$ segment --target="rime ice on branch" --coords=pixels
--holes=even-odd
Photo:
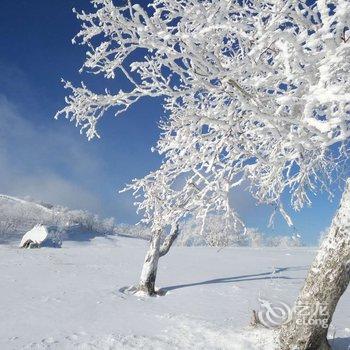
[[[128,79],[132,87],[127,91],[96,93],[83,84],[79,87],[66,82],[65,87],[71,90],[66,106],[57,114],[66,116],[84,131],[90,139],[98,135],[97,124],[108,109],[120,114],[141,98],[147,96],[163,96],[166,116],[161,125],[163,131],[156,149],[165,159],[161,167],[140,180],[135,180],[128,188],[142,196],[137,207],[145,213],[144,220],[152,223],[154,230],[174,222],[191,211],[201,218],[213,210],[229,212],[228,194],[230,189],[248,180],[250,192],[260,201],[280,205],[280,197],[284,189],[290,189],[292,206],[297,210],[310,202],[308,192],[321,188],[328,191],[328,184],[348,154],[347,143],[349,135],[350,103],[350,33],[349,28],[350,6],[347,1],[319,1],[309,6],[306,1],[262,1],[256,2],[217,0],[155,0],[146,8],[136,5],[115,6],[111,0],[93,0],[95,13],[75,12],[83,27],[74,40],[88,47],[85,64],[82,69],[112,80],[122,75]],[[127,59],[136,52],[139,59],[128,66]]]
[[[251,193],[258,201],[275,205],[290,225],[291,220],[281,204],[281,195],[287,189],[290,193],[292,207],[297,210],[310,203],[309,194],[321,189],[330,192],[329,184],[342,174],[342,169],[348,159],[348,143],[350,132],[350,2],[345,0],[311,2],[304,0],[251,1],[207,0],[155,0],[146,8],[136,5],[115,6],[112,0],[92,0],[96,11],[92,13],[77,13],[83,28],[74,40],[88,47],[87,57],[83,69],[110,79],[117,79],[121,74],[129,80],[131,88],[127,91],[96,93],[83,84],[79,88],[68,82],[64,86],[72,91],[65,106],[57,115],[65,115],[84,131],[89,139],[98,136],[96,125],[107,110],[114,110],[117,116],[143,97],[163,97],[166,116],[161,124],[162,134],[155,148],[165,159],[160,168],[127,186],[138,199],[137,206],[144,215],[143,221],[151,224],[152,232],[151,244],[146,256],[137,290],[152,295],[156,294],[155,284],[159,257],[167,252],[179,233],[177,223],[189,213],[204,219],[210,211],[223,212],[227,220],[240,225],[238,215],[230,208],[229,195],[232,188],[245,183]],[[312,303],[326,300],[329,313],[328,326],[338,301],[349,282],[350,276],[344,272],[350,258],[349,253],[348,227],[340,227],[341,235],[334,223],[327,240],[337,237],[335,253],[323,247],[319,254],[324,258],[315,278],[310,272],[300,299]],[[298,350],[330,349],[326,339],[327,330],[315,325],[302,334],[297,326],[300,320],[297,315],[291,324],[282,331],[281,346],[285,349],[298,348]],[[341,286],[329,298],[319,297],[312,292],[317,284],[325,291],[333,290],[327,277],[331,273]],[[166,225],[173,227],[166,241],[161,242]],[[128,66],[130,57],[140,57]]]

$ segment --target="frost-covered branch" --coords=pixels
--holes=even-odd
[[[165,239],[162,245],[161,245],[159,253],[160,257],[161,257],[167,254],[169,251],[172,245],[178,236],[180,232],[179,227],[179,225],[176,225],[172,230],[172,231]]]
[[[297,210],[311,201],[309,194],[319,188],[326,190],[348,157],[348,143],[350,132],[350,39],[350,3],[344,0],[308,2],[303,0],[254,1],[200,0],[155,0],[146,8],[130,3],[123,6],[114,5],[112,0],[92,0],[96,10],[91,13],[77,12],[77,16],[82,22],[82,28],[74,40],[88,47],[86,60],[83,69],[116,81],[122,74],[130,83],[130,90],[97,94],[84,85],[77,87],[70,83],[65,84],[71,91],[66,106],[57,115],[64,115],[85,131],[89,139],[98,136],[97,127],[99,121],[107,110],[114,110],[117,115],[144,96],[163,97],[166,116],[162,124],[162,135],[155,149],[165,158],[162,166],[142,179],[134,181],[129,187],[138,197],[137,207],[156,230],[191,213],[203,218],[211,211],[221,211],[240,219],[230,207],[229,196],[230,190],[244,181],[249,183],[249,191],[260,201],[280,206],[281,195],[286,189],[290,191],[292,205]],[[128,64],[132,56],[133,64]]]

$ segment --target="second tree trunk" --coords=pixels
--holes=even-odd
[[[280,342],[282,350],[326,350],[330,349],[327,339],[327,332],[332,319],[333,314],[340,298],[348,286],[350,278],[350,181],[348,180],[339,208],[334,218],[327,236],[324,240],[312,265],[308,273],[305,284],[297,300],[292,320],[281,328]]]

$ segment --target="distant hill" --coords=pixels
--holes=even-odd
[[[0,194],[0,243],[15,241],[19,242],[24,234],[38,224],[57,227],[62,236],[62,240],[72,240],[85,241],[97,236],[115,234],[137,238],[148,239],[152,236],[149,228],[142,225],[115,224],[114,218],[102,219],[98,216],[83,210],[74,210],[53,204],[27,200]],[[302,245],[299,236],[280,235],[274,236],[267,236],[254,229],[248,228],[245,235],[234,230],[226,230],[219,215],[210,215],[205,223],[204,229],[202,232],[202,222],[193,218],[182,222],[180,226],[180,235],[175,244],[179,246],[214,246],[218,247],[229,246],[249,246],[256,247],[265,246],[286,247]]]
[[[5,243],[11,241],[19,240],[26,232],[38,224],[42,224],[50,226],[57,226],[66,239],[72,239],[85,240],[97,235],[110,234],[115,233],[115,224],[113,218],[106,219],[102,219],[95,215],[83,210],[72,210],[68,208],[47,203],[43,203],[30,200],[26,200],[6,195],[0,194],[0,243]]]
[[[209,214],[203,226],[202,220],[191,217],[184,221],[180,222],[180,234],[175,243],[178,246],[202,246],[225,247],[233,246],[238,247],[299,247],[303,245],[301,238],[298,234],[288,235],[267,235],[254,228],[246,228],[245,233],[243,229],[237,230],[233,224],[227,225],[224,218],[217,214]],[[117,224],[116,229],[119,235],[147,240],[151,238],[151,231],[148,227],[141,225]]]

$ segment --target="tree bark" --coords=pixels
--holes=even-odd
[[[280,337],[281,350],[327,350],[331,348],[327,340],[328,329],[332,319],[337,303],[349,284],[350,276],[350,179],[348,179],[346,185],[341,201],[340,206],[333,220],[328,234],[324,240],[310,269],[303,288],[300,293],[295,305],[293,316],[291,321],[282,326]]]
[[[141,274],[139,286],[139,290],[146,293],[151,296],[156,295],[155,287],[155,283],[158,265],[160,255],[160,251],[161,229],[152,234],[150,245],[146,255]]]
[[[158,264],[159,258],[165,255],[169,252],[171,246],[178,236],[179,234],[179,228],[177,224],[172,231],[169,236],[167,236],[162,245],[160,245],[161,239],[161,230],[154,232],[151,239],[150,246],[147,252],[145,260],[143,266],[138,290],[146,293],[147,295],[152,296],[156,295],[155,284],[157,273]]]

